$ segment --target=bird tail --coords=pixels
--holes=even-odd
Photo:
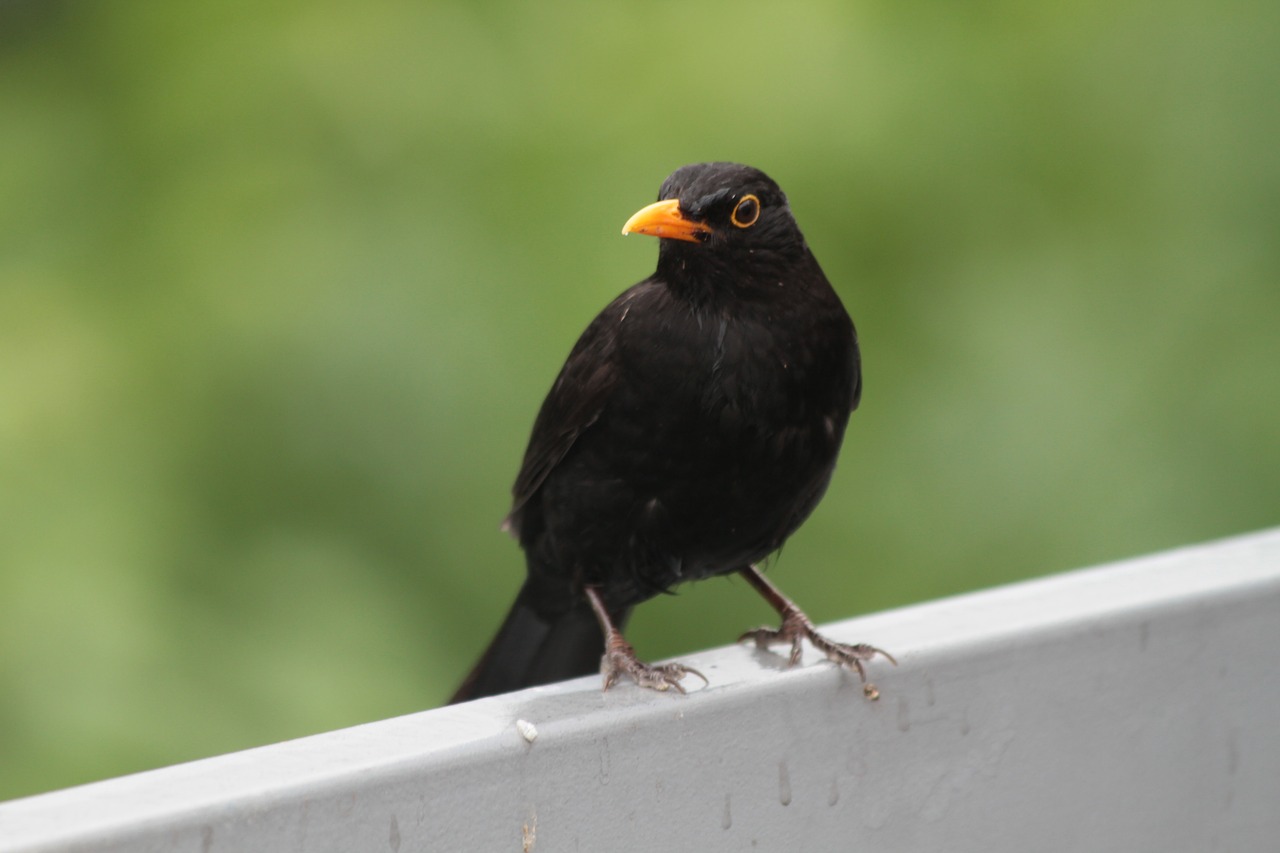
[[[585,597],[580,596],[572,608],[547,616],[533,606],[538,592],[526,581],[493,640],[450,700],[451,704],[598,672],[604,648],[604,634]],[[629,613],[629,609],[609,614],[620,631]]]

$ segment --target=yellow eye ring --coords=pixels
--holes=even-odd
[[[739,228],[746,228],[755,224],[759,217],[761,206],[758,197],[753,194],[746,194],[739,200],[730,217],[733,225]]]

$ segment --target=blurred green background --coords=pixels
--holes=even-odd
[[[420,710],[443,701],[495,626],[524,572],[518,548],[497,530],[535,411],[578,331],[614,294],[652,270],[657,244],[618,231],[679,164],[729,158],[761,166],[783,185],[812,246],[859,323],[867,388],[829,497],[777,561],[771,575],[821,621],[1267,526],[1280,522],[1280,6],[1271,0],[1033,4],[1011,2],[595,3],[436,2],[147,4],[0,2],[0,799]],[[714,580],[640,608],[631,637],[649,658],[725,643],[770,615],[740,580]]]

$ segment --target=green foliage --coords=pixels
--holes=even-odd
[[[801,225],[860,326],[868,381],[831,494],[772,569],[778,581],[820,621],[1273,524],[1280,506],[1280,157],[1279,6],[1259,0],[1055,4],[975,3],[375,3],[139,4],[11,1],[0,6],[0,797],[14,796],[426,708],[446,696],[499,618],[523,571],[519,551],[497,528],[536,408],[579,330],[610,297],[651,270],[656,244],[617,231],[678,164],[730,158],[763,167],[787,189]],[[712,581],[641,608],[631,638],[651,658],[725,642],[769,615],[740,581]]]

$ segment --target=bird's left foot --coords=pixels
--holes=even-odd
[[[608,638],[606,651],[601,662],[601,671],[604,678],[603,690],[607,690],[616,683],[619,677],[625,674],[641,687],[662,691],[672,689],[682,694],[687,692],[681,683],[682,679],[691,674],[702,680],[704,686],[710,682],[697,670],[679,663],[670,663],[659,665],[647,664],[638,659],[632,646],[617,632]]]
[[[867,644],[850,644],[833,641],[820,633],[806,615],[792,604],[784,610],[782,625],[776,629],[764,627],[745,632],[738,641],[753,640],[757,648],[768,650],[770,646],[790,642],[791,648],[788,666],[794,666],[800,661],[802,653],[802,640],[807,639],[830,660],[857,673],[863,685],[864,692],[868,698],[875,699],[879,696],[878,689],[867,681],[864,663],[881,656],[896,666],[896,659],[886,651]]]

